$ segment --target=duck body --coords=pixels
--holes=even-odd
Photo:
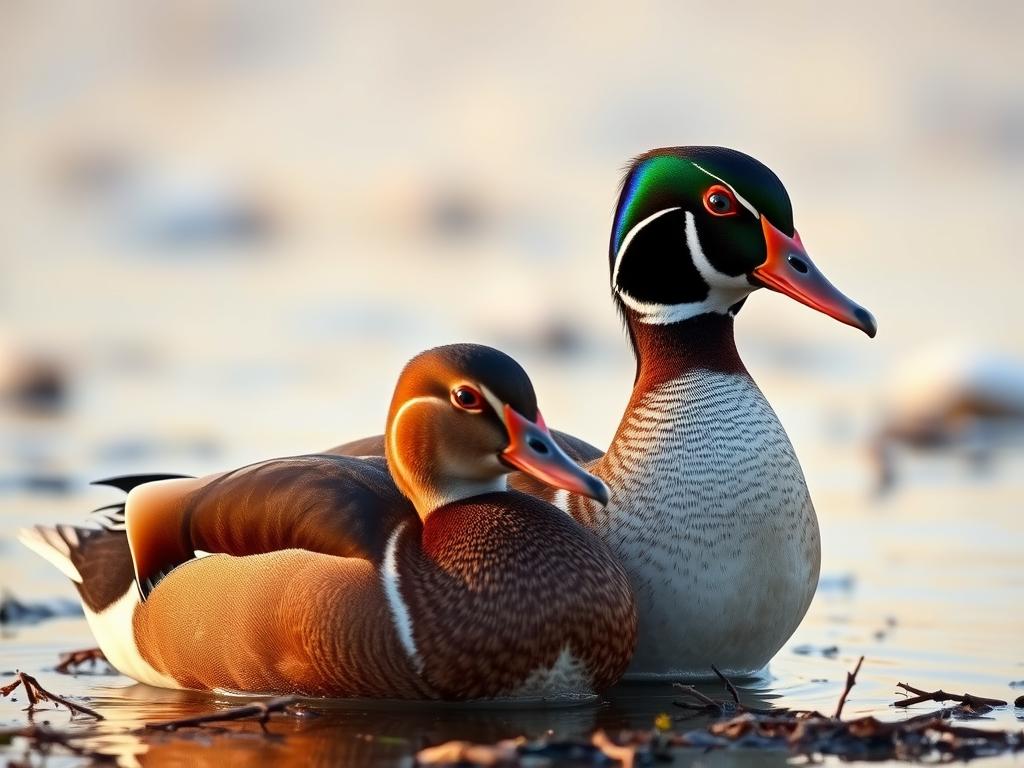
[[[612,489],[605,509],[521,474],[510,477],[512,486],[544,498],[599,535],[624,564],[640,608],[638,646],[626,678],[650,680],[711,677],[711,664],[734,676],[758,674],[800,623],[812,599],[821,565],[818,523],[799,461],[777,416],[741,362],[733,336],[734,319],[751,293],[761,287],[777,291],[874,336],[875,318],[840,293],[813,265],[796,231],[788,194],[773,172],[748,155],[718,147],[669,147],[645,153],[632,162],[624,178],[614,218],[608,253],[612,295],[627,328],[638,366],[632,394],[609,450],[603,454],[577,438],[558,435],[563,446]],[[365,451],[371,444],[362,441],[332,450],[346,454],[355,446]]]
[[[247,556],[212,555],[189,561],[162,579],[132,617],[138,653],[154,669],[184,688],[297,693],[317,696],[413,699],[541,698],[587,696],[606,688],[622,674],[633,647],[635,616],[628,579],[600,540],[539,499],[519,493],[495,493],[474,497],[435,509],[423,524],[414,512],[381,533],[379,554],[366,558],[329,555],[293,548]],[[300,479],[290,460],[280,460],[273,470]],[[333,464],[337,457],[303,457],[300,461]],[[236,540],[233,547],[252,550],[252,544]]]
[[[497,351],[474,347],[433,350],[414,360],[403,374],[389,418],[389,459],[315,455],[276,459],[205,478],[121,479],[106,483],[130,491],[122,512],[109,513],[97,528],[41,527],[24,532],[21,540],[59,566],[77,584],[99,645],[118,669],[141,682],[164,687],[254,693],[399,699],[532,699],[590,697],[615,682],[625,670],[636,642],[636,607],[627,575],[601,539],[543,500],[504,488],[511,465],[607,501],[607,489],[558,450],[536,409],[531,388],[482,384]],[[504,356],[497,361],[505,376],[520,375]],[[99,577],[106,567],[117,577]]]
[[[707,316],[657,331],[675,349],[684,342],[690,353],[641,371],[623,419],[606,454],[585,466],[613,489],[609,504],[603,510],[579,497],[532,488],[601,536],[625,566],[638,600],[640,623],[638,646],[627,676],[635,680],[711,676],[711,664],[730,675],[749,675],[763,668],[796,629],[810,604],[817,584],[820,565],[820,543],[817,519],[798,459],[786,433],[769,403],[742,365],[731,341],[732,317]]]
[[[604,543],[548,504],[520,492],[484,495],[437,509],[420,532],[412,528],[397,540],[396,560],[403,596],[415,621],[416,654],[423,676],[446,698],[512,697],[525,698],[588,694],[607,688],[621,676],[634,648],[636,615],[628,578]]]
[[[749,676],[762,670],[796,629],[810,605],[817,585],[821,558],[818,521],[798,457],[781,422],[740,359],[733,340],[734,318],[727,314],[706,314],[671,325],[637,326],[634,339],[640,362],[637,379],[622,419],[606,454],[595,451],[582,466],[611,488],[610,500],[604,508],[587,498],[545,485],[523,472],[511,475],[510,485],[556,506],[602,539],[624,567],[638,603],[638,644],[625,678],[636,681],[713,678],[712,664],[728,675]],[[588,458],[587,444],[577,437],[551,432],[575,458]],[[375,437],[333,449],[373,451]]]

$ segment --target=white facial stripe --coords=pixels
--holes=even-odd
[[[481,384],[477,384],[478,388],[481,392],[486,400],[504,424],[505,422],[504,405],[500,399],[488,388]],[[506,429],[509,426],[505,423]]]
[[[732,276],[719,271],[708,260],[702,248],[697,231],[695,216],[690,212],[685,213],[685,225],[686,241],[694,264],[703,279],[709,286],[712,294],[717,289],[745,289],[748,293],[752,288],[744,275]]]
[[[723,179],[708,171],[694,162],[690,161],[692,165],[712,178],[718,181],[727,187],[733,194],[737,200],[755,216],[755,218],[760,219],[760,214],[748,201],[737,192],[733,186]]]
[[[439,397],[431,396],[420,396],[409,399],[401,405],[391,422],[387,438],[390,457],[390,460],[398,471],[403,475],[407,475],[407,469],[403,464],[400,451],[397,444],[398,424],[408,408],[421,403],[428,402],[444,402]]]
[[[703,251],[696,228],[696,218],[688,210],[685,214],[685,225],[684,236],[694,265],[709,288],[708,296],[703,301],[669,305],[641,302],[616,287],[616,291],[625,305],[638,313],[640,321],[646,324],[661,325],[677,323],[708,312],[726,314],[731,307],[755,289],[743,276],[729,276],[715,269]]]
[[[684,321],[702,314],[717,312],[721,314],[727,313],[727,308],[721,309],[712,302],[710,298],[699,302],[685,303],[673,305],[665,305],[641,302],[621,292],[620,297],[626,305],[638,313],[640,322],[653,325],[666,325]]]
[[[614,290],[618,291],[618,276],[622,260],[631,241],[640,230],[653,221],[665,214],[681,209],[677,206],[660,210],[652,214],[641,221],[629,230],[616,254],[612,277],[612,286]]]
[[[387,544],[381,571],[383,585],[394,624],[400,640],[417,673],[421,673],[423,669],[423,661],[418,652],[415,641],[411,616],[400,591],[400,578],[398,570],[396,553],[398,540],[406,524],[404,521],[392,533]]]

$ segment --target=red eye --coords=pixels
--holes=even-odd
[[[735,196],[731,190],[721,185],[714,185],[705,192],[703,199],[704,205],[707,211],[713,215],[718,216],[725,216],[734,215],[737,211],[737,204]]]
[[[451,399],[454,405],[468,411],[478,411],[482,410],[483,404],[483,399],[481,395],[478,391],[471,387],[463,385],[456,388],[451,392]]]

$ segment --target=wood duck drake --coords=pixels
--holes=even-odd
[[[625,670],[636,642],[636,605],[624,570],[601,539],[546,502],[505,487],[513,467],[541,481],[606,503],[609,493],[603,482],[579,468],[559,448],[544,425],[530,380],[516,361],[492,348],[453,344],[414,357],[401,374],[388,415],[386,460],[317,455],[278,459],[199,479],[150,476],[102,481],[130,491],[122,508],[106,509],[97,527],[40,527],[22,532],[22,541],[54,563],[77,584],[92,630],[107,657],[120,671],[142,682],[162,687],[346,697],[474,699],[590,696],[614,683]]]
[[[652,150],[634,160],[627,171],[616,208],[608,252],[612,294],[627,327],[638,365],[632,395],[607,454],[577,438],[553,431],[567,452],[612,488],[611,502],[603,508],[566,492],[545,488],[524,475],[513,476],[511,484],[551,502],[600,535],[620,558],[630,576],[640,611],[638,646],[627,679],[708,677],[712,663],[731,675],[751,675],[762,669],[797,628],[813,597],[819,573],[820,547],[817,520],[799,462],[782,424],[740,360],[734,341],[732,322],[751,292],[766,286],[874,337],[877,325],[870,313],[838,292],[811,262],[795,229],[790,198],[778,177],[758,160],[736,151],[715,147],[676,147]],[[377,436],[338,447],[336,453],[379,454],[383,441]]]

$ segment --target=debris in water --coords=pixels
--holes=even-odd
[[[90,672],[97,672],[98,663],[104,664],[106,669],[98,672],[102,674],[116,674],[116,672],[103,653],[100,648],[88,648],[62,653],[59,662],[53,670],[62,674],[77,674],[82,672],[82,666],[87,664]]]
[[[900,682],[896,687],[913,694],[915,696],[894,702],[893,706],[904,708],[927,701],[941,702],[954,701],[977,710],[984,708],[990,709],[999,706],[1004,706],[1008,703],[1003,700],[976,696],[968,693],[960,694],[951,694],[941,690],[928,692]]]
[[[24,672],[18,672],[15,680],[7,685],[0,688],[0,697],[7,697],[19,687],[24,689],[29,703],[26,709],[30,713],[34,712],[37,705],[43,702],[50,701],[56,704],[65,706],[71,713],[72,717],[77,714],[82,714],[98,720],[105,719],[102,715],[91,709],[48,691],[41,686],[36,678]]]
[[[630,768],[635,764],[638,753],[638,744],[617,744],[603,731],[596,731],[589,741],[572,741],[540,740],[532,742],[522,738],[502,740],[492,745],[485,745],[462,741],[452,741],[433,747],[424,748],[416,756],[416,766],[524,766],[556,764],[561,765],[606,765],[614,763]]]
[[[723,683],[730,695],[731,701],[727,702],[714,700],[698,691],[692,686],[674,682],[673,687],[698,703],[674,701],[673,705],[680,708],[721,717],[734,715],[738,713],[749,712],[757,714],[780,713],[787,710],[778,709],[774,710],[747,708],[741,703],[738,692],[732,682],[712,664],[712,670]]]
[[[145,729],[172,731],[187,727],[200,727],[204,724],[245,719],[256,716],[264,730],[272,712],[283,712],[299,702],[299,698],[294,696],[273,698],[265,702],[257,702],[216,712],[157,723],[147,723]]]
[[[945,709],[890,724],[869,716],[846,720],[840,718],[864,657],[849,674],[833,716],[818,712],[750,709],[743,706],[735,687],[720,674],[730,693],[731,702],[716,701],[687,686],[675,685],[699,703],[683,702],[689,708],[720,714],[722,719],[690,732],[675,733],[658,728],[607,734],[598,731],[591,743],[509,740],[491,746],[452,742],[423,750],[417,755],[417,765],[527,766],[536,764],[539,758],[566,763],[595,765],[617,760],[625,765],[672,759],[675,748],[725,749],[732,748],[782,750],[814,760],[826,755],[863,760],[964,760],[1024,750],[1024,734],[954,725],[950,721],[950,711]],[[969,699],[979,706],[998,701],[970,695],[952,696],[939,691],[932,694],[951,700]]]

